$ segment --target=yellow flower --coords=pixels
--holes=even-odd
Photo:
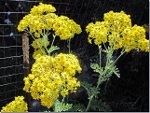
[[[66,40],[70,38],[73,38],[75,34],[80,34],[82,31],[80,25],[77,24],[72,20],[65,16],[59,16],[58,19],[57,17],[53,26],[53,30],[55,31],[55,35],[60,37],[61,40]]]
[[[41,15],[49,13],[54,12],[56,11],[55,6],[54,8],[51,4],[47,4],[39,3],[39,5],[38,6],[34,6],[31,10],[30,13],[34,15],[39,15],[37,14]]]
[[[120,49],[118,48],[122,48],[123,44],[122,45],[122,40],[121,36],[119,32],[114,32],[116,31],[112,32],[111,33],[108,37],[109,43],[111,47],[115,50]]]
[[[143,40],[138,40],[138,47],[141,51],[148,52],[149,52],[149,40],[145,39],[141,39]]]
[[[46,53],[44,49],[45,48],[40,48],[42,49],[35,49],[33,55],[31,56],[35,59],[36,59],[43,55],[46,55]]]
[[[104,14],[104,21],[107,21],[110,27],[111,31],[119,32],[123,32],[123,30],[127,28],[132,26],[131,19],[130,20],[130,15],[125,14],[125,12],[124,11],[118,12],[109,11],[109,12]]]
[[[31,95],[33,98],[34,99],[40,99],[42,105],[47,107],[49,108],[53,106],[55,100],[58,99],[59,95],[65,96],[69,94],[71,92],[76,92],[77,88],[80,87],[80,83],[75,77],[76,72],[80,73],[82,69],[81,68],[78,60],[76,56],[72,54],[67,54],[61,53],[55,56],[55,57],[44,55],[35,59],[36,60],[34,64],[32,65],[31,74],[29,74],[29,76],[24,79],[25,83],[24,90],[27,92],[31,93]]]
[[[67,96],[69,93],[67,89],[64,89],[60,92],[63,97]]]
[[[15,97],[15,100],[11,102],[4,107],[3,106],[1,112],[27,112],[28,110],[27,104],[24,100],[24,97],[22,96],[17,96],[19,97]]]
[[[107,42],[107,38],[109,27],[107,22],[102,22],[98,21],[94,24],[95,23],[89,23],[87,27],[86,28],[86,32],[89,33],[88,37],[88,41],[91,45],[92,44],[92,40],[94,40],[94,43],[97,45],[101,45],[99,44],[106,43]]]
[[[140,49],[142,51],[148,52],[149,44],[148,46],[149,41],[147,40],[146,39],[145,30],[144,28],[140,26],[134,25],[133,27],[125,29],[122,34],[123,38],[123,46],[125,47],[125,51],[128,52],[134,49]],[[145,45],[142,45],[143,44]]]
[[[143,27],[135,25],[133,27],[132,25],[130,17],[131,16],[124,13],[126,12],[120,11],[122,12],[117,12],[109,11],[109,12],[104,14],[104,21],[96,21],[94,25],[94,23],[89,23],[86,27],[86,31],[88,34],[88,41],[90,44],[95,43],[93,44],[99,45],[108,42],[110,47],[112,47],[113,50],[116,50],[121,48],[125,48],[125,52],[129,52],[134,49],[138,49],[142,51],[148,52],[149,50],[149,45],[148,47],[149,42],[150,41],[146,40],[145,30]]]

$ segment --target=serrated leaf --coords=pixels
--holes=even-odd
[[[59,100],[56,100],[54,106],[54,111],[57,112],[67,111],[72,108],[72,104],[60,102]]]
[[[90,97],[92,95],[90,90],[92,86],[93,85],[86,82],[81,82],[81,86],[87,91],[88,97]]]
[[[100,67],[99,64],[95,63],[91,63],[90,67],[92,68],[94,72],[99,73],[101,75],[103,72],[103,67]]]
[[[86,108],[85,107],[84,105],[80,104],[75,104],[75,106],[74,104],[72,108],[67,111],[71,112],[84,112]]]
[[[48,51],[49,54],[55,51],[61,49],[57,46],[51,46]]]
[[[93,85],[86,82],[81,82],[81,86],[84,87],[84,88],[87,92],[89,98],[91,98],[91,96],[92,96],[96,97],[99,92],[98,92],[96,87],[95,86],[91,86]]]
[[[107,112],[111,111],[111,109],[109,105],[104,102],[100,99],[99,100],[93,99],[91,103],[91,108],[90,106],[91,110],[96,111]]]

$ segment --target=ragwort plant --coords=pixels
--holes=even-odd
[[[65,97],[69,95],[71,93],[76,93],[78,87],[80,87],[80,83],[75,76],[77,72],[79,74],[82,70],[79,63],[78,58],[74,54],[70,53],[70,44],[71,38],[73,38],[76,34],[80,34],[82,31],[79,25],[72,20],[67,17],[63,15],[59,16],[55,14],[56,9],[52,6],[53,5],[40,3],[38,6],[34,6],[31,10],[29,14],[24,17],[23,18],[20,22],[18,26],[18,31],[28,33],[34,40],[31,45],[34,49],[33,58],[35,59],[35,63],[32,65],[31,72],[28,76],[24,78],[24,85],[25,83],[23,90],[28,93],[30,93],[32,98],[38,100],[40,100],[41,104],[42,105],[48,108],[51,108],[56,112],[66,111],[72,107],[72,104],[66,103],[65,101]],[[52,54],[54,52],[59,49],[61,49],[59,47],[54,45],[54,40],[59,37],[61,41],[62,40],[69,40],[69,52],[68,54],[62,53],[56,55]],[[26,112],[27,110],[27,103],[23,101],[24,102],[20,101],[25,107],[20,110],[16,107],[9,109],[10,104],[6,105],[6,107],[3,107],[2,111],[22,111]],[[49,41],[49,38],[52,38],[52,42]],[[16,100],[11,103],[14,103],[18,100],[14,99]],[[62,97],[62,99],[59,98]]]
[[[84,82],[82,84],[83,87],[87,90],[89,102],[88,103],[86,110],[87,111],[91,110],[95,105],[95,104],[99,104],[99,110],[101,111],[103,106],[104,106],[102,101],[98,100],[97,101],[97,96],[100,91],[100,90],[99,86],[105,81],[109,80],[112,75],[115,74],[119,79],[120,77],[119,70],[115,65],[118,60],[122,55],[131,51],[132,50],[142,51],[145,52],[149,52],[149,40],[146,39],[146,33],[145,29],[141,26],[136,25],[132,26],[132,21],[131,23],[130,15],[124,14],[126,13],[122,11],[120,12],[115,12],[111,11],[109,12],[104,14],[104,20],[102,21],[97,21],[94,23],[89,23],[86,27],[86,31],[88,34],[88,43],[97,45],[99,51],[98,56],[99,54],[99,63],[95,63],[91,64],[91,68],[92,68],[94,72],[98,73],[98,78],[96,87],[91,84]],[[102,66],[102,54],[106,55],[106,62],[104,66]],[[119,50],[120,54],[114,61],[113,57],[115,51],[116,51]]]
[[[129,15],[125,14],[123,11],[119,12],[115,12],[111,11],[104,14],[104,21],[98,21],[94,23],[89,23],[86,28],[86,32],[88,33],[88,43],[97,45],[99,52],[99,63],[95,63],[91,64],[91,68],[92,68],[94,72],[98,73],[97,85],[90,84],[85,81],[81,82],[75,77],[76,73],[81,73],[82,69],[76,56],[70,53],[70,44],[71,38],[73,38],[75,34],[81,34],[81,27],[72,20],[65,16],[59,16],[55,14],[56,9],[52,5],[44,4],[40,3],[38,6],[34,6],[31,10],[29,14],[24,17],[20,22],[18,26],[19,31],[27,32],[34,40],[31,45],[34,49],[33,58],[35,59],[35,63],[32,66],[31,72],[28,76],[24,78],[25,85],[23,90],[31,94],[32,99],[40,100],[41,104],[45,106],[55,112],[68,111],[90,111],[97,108],[97,111],[108,111],[111,109],[100,99],[98,99],[98,95],[100,92],[100,85],[105,81],[109,80],[114,73],[118,77],[120,77],[119,71],[115,64],[122,55],[129,52],[133,50],[148,52],[149,50],[149,41],[146,39],[145,30],[143,27],[135,25],[133,26]],[[66,102],[66,97],[71,93],[76,93],[77,89],[80,85],[86,89],[89,100],[86,109],[82,104],[78,104],[74,105]],[[23,96],[17,96],[15,100],[11,102],[1,109],[2,112],[27,112],[28,108]],[[59,53],[61,54],[53,54],[56,50],[60,49],[58,46],[54,45],[55,39],[59,37],[61,41],[62,40],[68,40],[69,54]],[[119,50],[120,54],[115,60],[112,58],[115,51]],[[102,54],[106,54],[106,61],[105,65],[102,65]],[[49,38],[52,38],[52,42],[49,41]]]

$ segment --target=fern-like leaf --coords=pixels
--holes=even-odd
[[[92,111],[96,111],[107,112],[111,111],[111,109],[109,105],[104,102],[100,99],[100,100],[93,99],[90,107]]]
[[[72,108],[72,104],[60,102],[59,100],[56,100],[54,106],[54,111],[57,112],[67,111]]]

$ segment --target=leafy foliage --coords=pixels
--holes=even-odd
[[[49,54],[53,53],[52,52],[60,49],[58,46],[51,46],[48,51]]]
[[[75,104],[75,106],[74,104],[70,110],[69,108],[69,112],[84,112],[85,110],[85,106],[81,104]]]
[[[90,109],[93,111],[99,111],[106,112],[110,112],[111,110],[110,106],[104,102],[100,99],[99,100],[95,99],[93,99],[91,103],[91,105]]]
[[[72,104],[60,102],[59,100],[56,100],[54,106],[54,112],[58,112],[67,111],[72,108]]]
[[[94,70],[92,71],[99,73],[101,76],[104,70],[104,68],[99,66],[99,64],[95,63],[91,63],[90,67]]]
[[[81,82],[81,86],[84,87],[87,92],[89,99],[92,97],[96,97],[99,92],[98,90],[97,92],[97,88],[94,86],[92,86],[92,84],[85,82]]]

